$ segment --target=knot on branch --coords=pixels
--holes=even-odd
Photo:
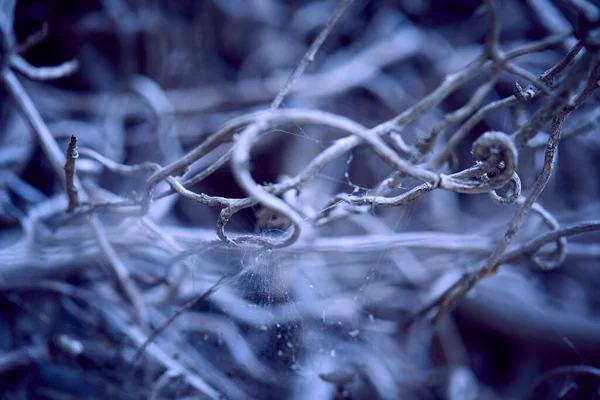
[[[532,98],[535,94],[533,87],[529,87],[525,90],[517,81],[514,86],[513,89],[513,94],[517,99],[521,99],[523,98],[527,99],[527,100]],[[551,83],[547,82],[545,82],[549,85],[551,85]]]

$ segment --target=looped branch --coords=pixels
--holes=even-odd
[[[516,203],[521,193],[522,189],[521,179],[515,171],[510,181],[506,185],[501,188],[504,191],[505,195],[499,195],[496,189],[492,190],[489,194],[490,198],[498,205],[511,205]]]
[[[509,136],[503,132],[495,131],[490,131],[485,133],[474,142],[472,146],[472,151],[477,161],[476,165],[466,170],[450,175],[442,175],[442,179],[440,187],[460,193],[474,194],[479,193],[488,193],[493,190],[500,189],[512,180],[518,163],[518,155],[516,147]]]
[[[567,243],[567,238],[563,236],[555,240],[555,248],[550,252],[542,252],[541,248],[547,243],[543,243],[536,247],[532,247],[528,253],[531,260],[537,268],[546,271],[556,269],[564,262],[567,253],[566,249]],[[560,228],[560,224],[554,216],[542,206],[538,203],[534,203],[531,209],[532,211],[537,213],[543,220],[545,224],[549,227],[551,231],[558,231]],[[524,198],[520,197],[519,201],[523,202]]]
[[[489,180],[487,183],[495,189],[499,189],[511,180],[516,169],[518,158],[517,150],[514,144],[508,135],[502,132],[496,131],[491,131],[485,133],[473,143],[472,148],[473,153],[477,160],[485,164],[486,175]]]
[[[302,221],[301,216],[291,207],[282,200],[268,192],[265,188],[255,182],[252,177],[249,170],[250,162],[249,157],[252,144],[259,135],[270,128],[267,118],[259,120],[255,123],[249,126],[239,135],[237,143],[233,151],[231,161],[233,175],[240,186],[263,205],[279,213],[289,219],[292,224],[292,232],[285,235],[282,239],[276,240],[260,238],[263,245],[274,248],[285,247],[294,243],[299,238]]]
[[[535,266],[540,269],[546,271],[555,269],[559,267],[564,261],[566,257],[566,251],[567,239],[564,237],[560,237],[556,242],[556,248],[549,253],[541,253],[541,246],[533,252],[531,253],[530,257]]]

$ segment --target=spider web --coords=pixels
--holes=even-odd
[[[225,345],[233,352],[243,349],[246,361],[231,355],[227,358],[243,370],[235,373],[266,377],[262,382],[276,388],[275,392],[266,390],[260,394],[277,392],[286,393],[285,398],[333,398],[343,386],[345,390],[374,387],[379,398],[393,398],[399,393],[392,372],[400,367],[387,364],[391,354],[400,355],[399,345],[389,338],[396,326],[390,319],[398,310],[398,304],[390,301],[394,296],[394,285],[403,279],[396,266],[390,262],[389,252],[349,256],[298,251],[288,249],[224,250],[221,255],[227,259],[228,270],[235,271],[235,278],[214,295],[219,299],[213,307],[230,319],[236,333],[227,338],[217,338],[217,344]],[[348,193],[369,193],[373,190],[352,180],[352,165],[362,166],[365,152],[355,151],[337,161],[337,167],[325,169],[316,175],[306,189],[309,199],[312,188],[321,185],[333,185]],[[306,129],[298,127],[293,131],[278,131],[322,150],[331,142],[309,136]],[[411,218],[413,208],[395,210],[396,226]],[[282,234],[282,229],[266,227],[259,234],[263,236],[276,236]],[[340,227],[323,227],[323,234],[338,235]],[[324,210],[323,204],[310,204],[317,215]],[[243,229],[244,223],[231,221],[233,228]]]

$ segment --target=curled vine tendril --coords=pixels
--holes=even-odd
[[[501,188],[506,195],[502,195],[498,194],[498,190],[495,189],[489,192],[489,195],[493,202],[499,205],[511,205],[516,203],[521,193],[522,189],[521,180],[517,173],[515,172],[512,177],[510,181],[506,185]]]
[[[553,250],[549,252],[541,251],[543,245],[541,245],[529,253],[529,257],[535,266],[540,269],[546,271],[554,269],[560,266],[564,262],[566,255],[567,237],[561,237],[554,242],[555,246]],[[542,218],[544,222],[553,232],[560,228],[560,224],[554,216],[537,202],[532,207],[532,211],[538,214]],[[523,197],[519,197],[519,202],[523,201]]]
[[[472,152],[478,162],[472,167],[457,173],[449,175],[443,175],[440,186],[444,189],[466,194],[487,193],[501,188],[513,180],[518,162],[518,152],[512,140],[506,133],[497,131],[490,131],[485,133],[474,142],[472,146]]]

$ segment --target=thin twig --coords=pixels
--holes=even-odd
[[[476,109],[484,98],[495,86],[497,73],[493,73],[485,84],[479,87],[464,106],[453,112],[445,115],[445,117],[433,128],[430,136],[422,142],[417,142],[417,148],[419,149],[421,156],[414,160],[418,163],[422,160],[423,156],[432,151],[439,137],[443,131],[449,124],[458,122],[465,118]]]
[[[24,54],[34,47],[43,42],[47,37],[49,33],[48,23],[43,21],[42,28],[26,38],[24,42],[18,45],[15,51],[17,54],[22,55]]]
[[[572,93],[589,72],[589,67],[596,62],[595,56],[588,52],[583,55],[557,89],[555,94],[541,107],[536,112],[525,124],[512,134],[513,139],[517,148],[521,148],[525,146],[528,141],[535,136],[540,129],[558,112],[569,102]]]
[[[139,328],[126,323],[123,320],[119,311],[115,312],[116,306],[106,299],[90,291],[61,282],[55,281],[40,281],[33,283],[14,284],[6,285],[0,284],[0,291],[30,291],[34,292],[45,291],[56,293],[71,297],[79,300],[99,311],[114,328],[119,330],[137,346],[141,346],[148,341],[148,336]],[[175,358],[168,354],[160,348],[151,343],[145,344],[149,354],[166,368],[179,373],[183,376],[188,384],[211,399],[222,399],[221,395],[196,372],[188,368]]]
[[[567,39],[573,35],[570,33],[563,33],[549,36],[541,40],[534,42],[530,44],[519,47],[508,52],[505,57],[505,60],[509,60],[529,54],[542,51],[559,44],[563,42]]]
[[[65,157],[31,99],[13,72],[9,68],[4,68],[2,77],[3,81],[26,121],[30,125],[53,168],[55,173],[66,187],[67,182],[63,167],[66,163]],[[138,322],[145,326],[145,311],[141,300],[141,296],[138,290],[130,279],[129,272],[123,263],[119,261],[119,257],[108,240],[100,221],[96,216],[92,215],[89,221],[98,242],[103,250],[108,251],[107,258],[115,263],[109,262],[110,270],[119,290],[134,308],[134,314]],[[87,201],[87,194],[74,173],[73,186],[77,188],[83,202]]]
[[[139,346],[130,363],[133,368],[143,354],[146,349],[154,340],[158,336],[181,315],[187,310],[209,298],[220,286],[230,280],[232,278],[227,276],[223,276],[201,295],[191,300],[177,309],[177,311],[151,333],[143,343]]]
[[[350,4],[353,0],[341,0],[338,6],[325,26],[311,45],[294,71],[288,78],[283,87],[270,105],[269,110],[274,110],[279,107],[290,90],[295,81],[299,78],[306,69],[310,63],[312,63],[316,54],[339,19],[344,11]]]
[[[68,204],[67,213],[71,213],[77,209],[79,205],[78,195],[78,191],[74,183],[76,167],[76,160],[79,156],[77,144],[77,136],[72,136],[66,152],[66,162],[64,168],[66,183],[66,189],[68,197]]]

